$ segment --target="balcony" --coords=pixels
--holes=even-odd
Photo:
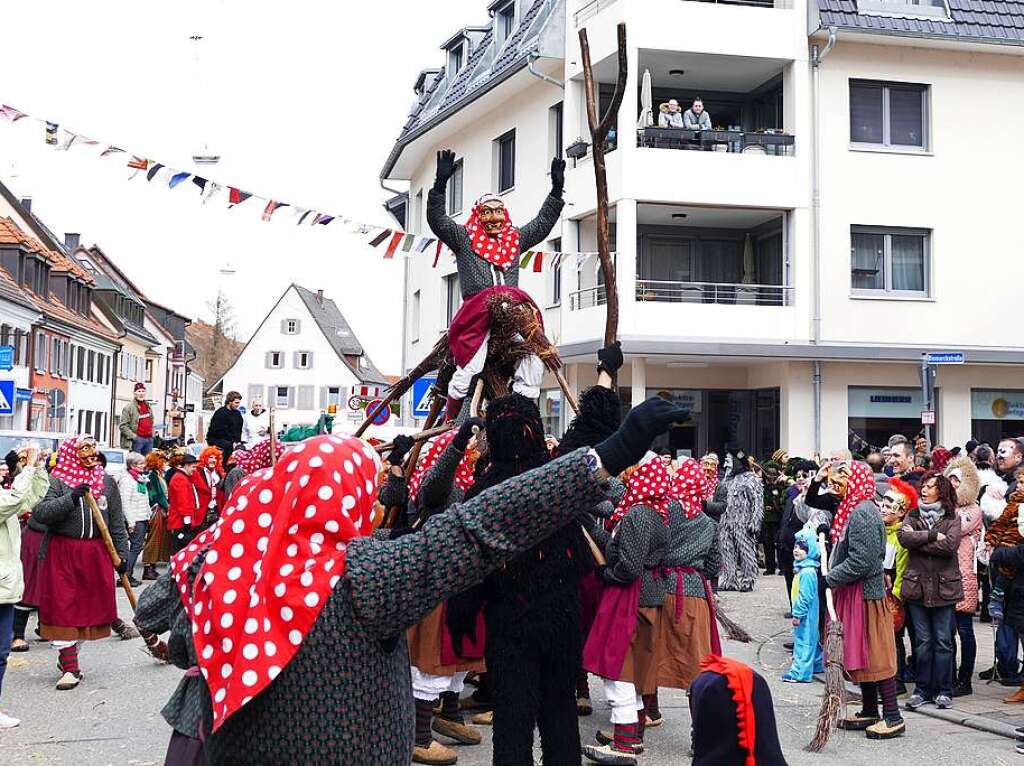
[[[772,8],[789,9],[793,7],[793,0],[685,0],[689,2],[699,2],[722,5],[735,6],[742,6],[771,9]],[[573,16],[576,28],[582,27],[591,19],[607,8],[616,4],[620,0],[591,0],[581,7]]]
[[[745,283],[681,282],[642,279],[637,281],[637,294],[636,298],[638,302],[664,302],[736,305],[783,306],[791,305],[793,288],[789,286],[777,285],[761,285]]]

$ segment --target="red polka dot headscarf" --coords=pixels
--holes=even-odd
[[[671,486],[671,480],[664,462],[659,456],[649,452],[647,458],[630,474],[626,493],[621,503],[617,506],[607,524],[609,529],[614,528],[623,517],[636,505],[645,505],[657,511],[667,523]]]
[[[672,479],[672,495],[682,506],[687,519],[694,519],[704,511],[702,503],[707,478],[702,466],[692,458],[684,458]]]
[[[466,226],[475,254],[503,271],[507,271],[512,264],[517,261],[520,254],[520,231],[513,226],[506,210],[506,224],[497,237],[492,237],[487,234],[480,219],[481,210],[486,204],[503,201],[491,193],[480,198],[475,204]]]
[[[96,498],[100,498],[103,494],[105,487],[104,482],[105,470],[101,463],[97,462],[93,467],[89,468],[83,466],[79,457],[80,442],[94,441],[93,437],[85,435],[65,439],[60,445],[57,453],[54,467],[50,473],[52,477],[58,479],[71,488],[75,488],[83,484],[89,485],[92,495]]]
[[[274,468],[263,469],[241,480],[219,521],[171,559],[171,569],[191,621],[198,664],[211,694],[214,731],[271,683],[295,655],[345,571],[347,542],[370,534],[381,462],[376,452],[360,439],[321,435],[287,449]],[[193,591],[189,591],[187,572],[192,561],[208,546],[205,560],[197,574]]]
[[[836,511],[831,527],[831,539],[834,544],[838,543],[842,538],[853,512],[862,502],[875,500],[876,487],[871,469],[866,463],[855,461],[849,464],[849,476],[846,493]]]
[[[267,439],[257,443],[248,450],[236,450],[233,454],[236,464],[248,475],[262,469],[271,467],[271,441]],[[276,451],[278,459],[284,451],[286,445],[280,442],[276,442]]]
[[[431,440],[424,449],[419,461],[410,479],[408,487],[409,497],[415,499],[423,480],[428,472],[438,461],[441,455],[449,446],[457,434],[458,429],[452,429]],[[474,471],[478,454],[468,448],[456,471],[454,482],[464,493],[474,484]]]

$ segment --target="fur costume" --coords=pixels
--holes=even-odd
[[[727,484],[727,505],[719,525],[719,544],[721,555],[721,566],[719,578],[719,590],[753,591],[758,575],[757,544],[764,513],[764,495],[763,484],[751,470],[745,455],[741,452],[735,457],[733,470]]]
[[[487,578],[482,587],[463,596],[486,601],[485,613],[487,639],[485,653],[490,688],[494,698],[494,766],[533,766],[533,727],[539,728],[544,764],[579,763],[580,744],[576,708],[576,685],[582,650],[579,590],[580,577],[593,563],[579,525],[570,523]],[[488,409],[487,434],[490,461],[467,494],[467,500],[487,489],[549,461],[544,439],[544,430],[536,404],[518,394],[492,401]]]

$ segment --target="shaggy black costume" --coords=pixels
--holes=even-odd
[[[579,580],[594,564],[579,524],[569,524],[488,577],[482,585],[448,602],[448,622],[456,643],[472,632],[472,616],[485,603],[486,640],[485,655],[490,687],[494,700],[493,765],[498,766],[533,766],[533,729],[539,728],[545,766],[579,765],[580,745],[575,697],[578,668],[581,662],[583,640],[580,624]],[[489,488],[549,461],[544,441],[544,430],[536,404],[524,397],[515,394],[492,401],[487,412],[486,432],[490,459],[467,494],[467,500]]]

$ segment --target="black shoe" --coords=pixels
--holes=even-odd
[[[791,619],[793,618],[793,614],[791,612],[787,611],[783,615],[785,619]]]
[[[1011,687],[1016,686],[1024,686],[1024,676],[1019,675],[1008,678],[1000,678],[999,683],[1003,686]]]
[[[156,566],[151,564],[144,567],[143,576],[142,578],[144,581],[149,580],[154,580],[158,579],[159,575],[157,571]]]
[[[993,679],[994,673],[994,668],[990,668],[987,670],[982,671],[978,674],[979,680],[989,681]]]
[[[988,611],[984,610],[981,613],[979,620],[983,623],[992,623],[992,618]]]
[[[130,585],[134,588],[138,588],[142,586],[143,582],[133,577],[129,577],[129,581]]]
[[[785,649],[789,651],[793,651],[794,647],[794,643],[792,642],[785,642],[783,645],[784,649]]]
[[[972,685],[970,680],[966,680],[957,683],[954,687],[952,695],[954,698],[972,695],[973,693]]]

